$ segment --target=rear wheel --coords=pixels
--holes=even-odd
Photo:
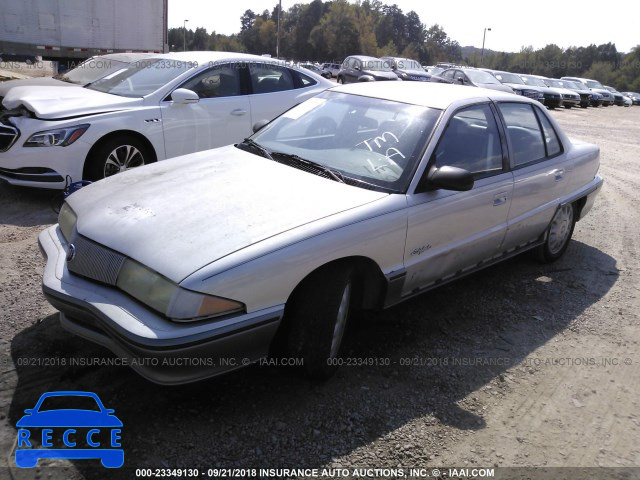
[[[331,265],[312,274],[297,288],[287,306],[286,314],[290,323],[288,350],[291,355],[303,359],[305,373],[310,377],[318,379],[328,379],[337,369],[342,343],[351,307],[354,285],[353,269],[345,265]]]
[[[559,259],[565,252],[569,244],[575,225],[575,208],[571,203],[560,207],[556,212],[547,230],[545,242],[537,248],[537,253],[538,259],[544,263],[551,263]]]
[[[150,163],[152,159],[147,147],[142,141],[134,137],[128,136],[116,137],[107,140],[96,148],[90,155],[88,159],[88,167],[87,174],[88,180],[94,181],[114,175],[118,173]]]

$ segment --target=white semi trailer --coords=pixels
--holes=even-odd
[[[19,57],[30,56],[59,62],[63,64],[75,63],[98,54],[125,52],[151,52],[160,53],[168,51],[167,38],[167,0],[0,0],[0,53],[5,61],[12,56]]]

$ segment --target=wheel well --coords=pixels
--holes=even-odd
[[[313,281],[313,277],[320,271],[330,268],[334,268],[342,265],[353,267],[355,280],[352,300],[356,309],[377,309],[383,307],[387,286],[387,281],[377,263],[368,257],[355,256],[338,259],[318,267],[303,278],[294,289],[287,300],[285,311],[281,324],[272,342],[270,350],[270,355],[277,355],[286,350],[285,343],[291,327],[291,319],[288,313],[290,301],[309,281]]]
[[[581,217],[582,210],[586,204],[587,200],[587,197],[585,196],[573,202],[575,207],[576,221],[578,221]]]
[[[372,309],[381,308],[384,303],[384,296],[386,292],[387,283],[385,278],[377,263],[368,257],[358,256],[346,257],[332,261],[317,268],[311,272],[299,282],[290,295],[288,300],[294,296],[300,287],[314,277],[317,272],[329,268],[333,268],[339,265],[350,266],[354,269],[355,285],[358,295],[353,297],[356,302],[355,308]]]
[[[121,130],[112,132],[104,136],[94,143],[86,157],[83,168],[83,180],[88,178],[88,171],[89,159],[94,155],[96,150],[100,148],[104,143],[114,138],[129,136],[141,141],[145,146],[150,156],[150,163],[157,162],[157,154],[151,142],[143,135],[137,132],[129,130]]]

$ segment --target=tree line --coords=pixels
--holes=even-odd
[[[296,4],[280,13],[277,2],[272,11],[266,10],[259,14],[247,9],[239,20],[240,31],[236,34],[224,35],[201,28],[186,30],[182,28],[169,28],[168,39],[171,51],[183,51],[183,42],[187,50],[214,50],[266,54],[299,61],[328,61],[340,63],[349,55],[356,54],[376,56],[398,56],[416,59],[424,65],[448,62],[479,66],[480,57],[479,49],[461,46],[447,35],[443,28],[437,24],[427,27],[415,11],[404,13],[396,4],[388,5],[378,0],[362,0],[352,4],[346,0],[314,0],[307,4]],[[482,57],[482,66],[511,72],[537,74],[557,78],[564,76],[578,76],[597,79],[622,91],[640,91],[640,44],[626,54],[617,51],[615,44],[609,43],[597,46],[561,48],[552,43],[538,50],[526,46],[516,53],[485,51]],[[277,52],[278,21],[280,30],[279,52]]]

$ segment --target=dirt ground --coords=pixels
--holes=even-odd
[[[347,357],[371,360],[372,366],[344,366],[332,380],[321,384],[301,379],[296,369],[258,364],[221,377],[181,387],[162,387],[149,383],[125,367],[89,364],[70,366],[71,360],[113,359],[110,352],[65,332],[39,289],[43,262],[36,241],[39,231],[57,220],[50,207],[51,192],[22,189],[0,184],[0,453],[0,477],[58,479],[136,478],[135,469],[199,468],[201,477],[210,469],[292,468],[381,469],[452,467],[637,467],[589,471],[580,478],[640,478],[640,256],[640,168],[640,107],[557,110],[553,114],[568,134],[600,145],[604,185],[591,213],[576,226],[574,238],[564,258],[552,265],[541,265],[526,254],[388,310],[362,317],[350,333]],[[91,461],[41,461],[39,468],[16,469],[11,452],[17,433],[16,424],[26,408],[32,408],[42,393],[55,390],[95,391],[123,422],[124,469],[106,471]],[[556,470],[544,477],[542,470],[497,470],[507,478],[561,478]]]

